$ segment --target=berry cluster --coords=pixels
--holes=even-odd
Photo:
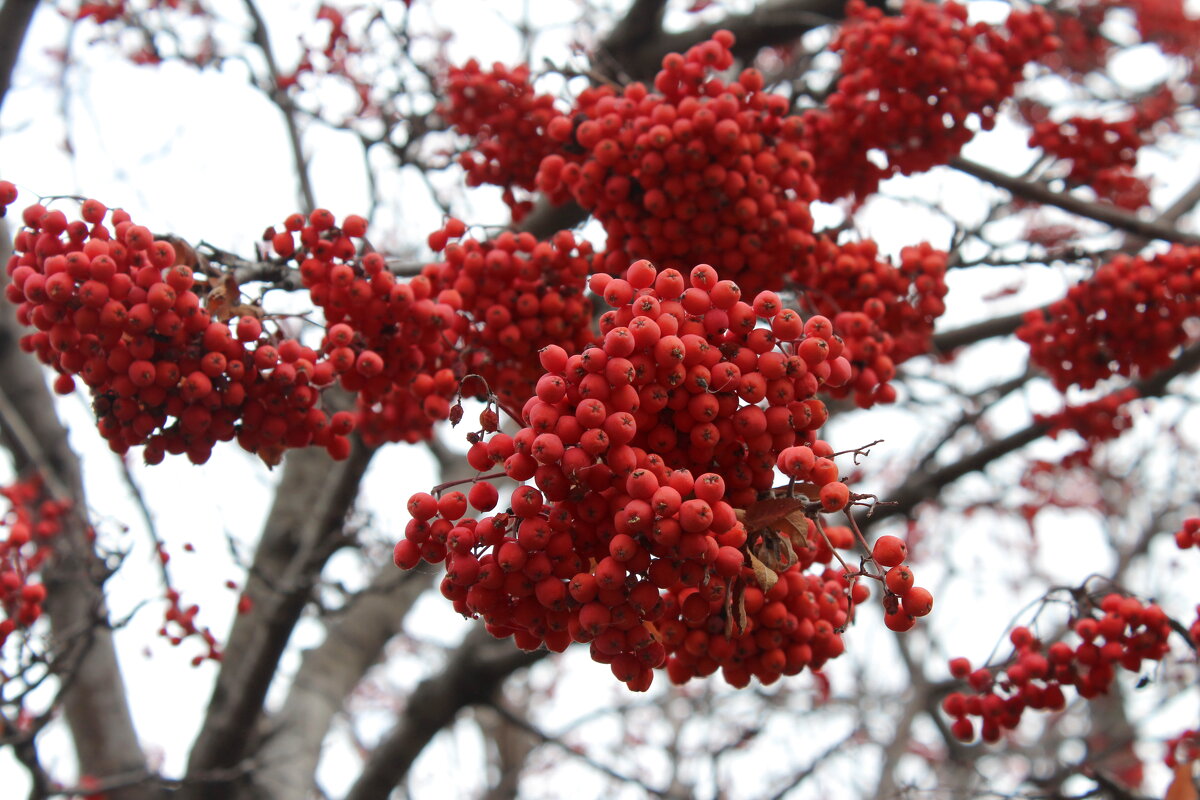
[[[854,195],[861,199],[875,192],[880,181],[893,175],[918,173],[950,161],[973,136],[973,126],[991,130],[999,104],[1011,95],[1027,63],[1058,47],[1050,17],[1036,4],[1028,11],[1012,10],[1005,23],[1006,33],[983,23],[968,25],[966,7],[954,2],[936,4],[919,0],[906,0],[900,15],[891,16],[858,0],[847,3],[847,21],[830,47],[842,55],[841,76],[825,107],[804,113],[805,150],[819,155],[815,173],[824,201]],[[867,158],[871,151],[881,152],[888,162],[882,166]]]
[[[1135,107],[1134,113],[1125,119],[1116,121],[1078,116],[1074,116],[1060,123],[1044,118],[1034,120],[1028,146],[1043,149],[1046,153],[1069,162],[1067,180],[1071,183],[1091,186],[1100,198],[1106,199],[1121,207],[1134,210],[1149,202],[1149,186],[1133,174],[1141,146],[1153,139],[1152,128],[1175,111],[1176,103],[1169,91],[1153,94]],[[1022,109],[1043,118],[1046,111],[1026,104]]]
[[[853,366],[852,377],[841,390],[831,392],[836,396],[852,393],[860,407],[895,400],[895,390],[888,383],[895,374],[895,365],[928,350],[935,321],[944,311],[946,254],[925,244],[903,248],[899,267],[879,258],[876,243],[870,239],[838,245],[826,236],[819,236],[812,266],[790,276],[817,312],[832,318],[845,343],[844,354]]]
[[[27,629],[40,617],[46,594],[45,586],[36,579],[42,565],[52,554],[54,537],[61,531],[62,517],[70,506],[60,501],[45,499],[40,479],[33,478],[0,488],[0,494],[10,506],[0,517],[0,648],[17,629]]]
[[[841,632],[853,607],[870,593],[847,572],[824,568],[834,557],[833,548],[855,546],[849,528],[824,528],[819,513],[839,511],[855,499],[839,478],[831,447],[814,436],[828,416],[817,390],[846,382],[851,371],[827,317],[802,318],[768,291],[745,303],[737,286],[702,264],[689,276],[639,260],[621,278],[593,275],[592,288],[614,309],[601,316],[602,343],[574,355],[553,344],[538,354],[544,372],[521,412],[522,430],[474,438],[467,459],[481,474],[468,492],[418,493],[408,502],[413,518],[394,551],[398,566],[446,562],[442,591],[462,614],[482,616],[495,636],[513,636],[519,647],[561,650],[574,641],[591,643],[591,655],[634,689],[647,689],[658,666],[678,682],[721,669],[727,682],[741,686],[753,675],[766,682],[819,665],[842,652]],[[521,482],[504,513],[475,517],[496,508],[500,495],[488,480],[502,476]],[[789,496],[759,501],[774,483],[777,466],[791,479]],[[496,430],[494,419],[481,421],[485,432]]]
[[[1061,392],[1073,384],[1086,389],[1111,376],[1150,375],[1171,363],[1172,352],[1189,338],[1183,322],[1200,312],[1200,247],[1177,246],[1150,258],[1121,255],[1099,268],[1091,278],[1072,286],[1065,297],[1042,311],[1030,311],[1016,336],[1030,346],[1032,362],[1046,372]]]
[[[503,403],[518,409],[534,392],[534,383],[542,373],[535,354],[548,344],[558,344],[575,353],[593,341],[591,307],[585,292],[592,259],[591,244],[564,230],[541,242],[531,234],[501,233],[496,239],[482,242],[464,238],[465,224],[452,218],[428,238],[431,249],[442,254],[442,261],[425,266],[421,274],[429,281],[440,302],[448,302],[470,321],[457,349],[464,374],[480,374]]]
[[[889,629],[899,632],[907,631],[915,625],[917,618],[928,615],[932,610],[933,596],[926,588],[915,585],[915,577],[911,568],[903,563],[907,555],[907,545],[897,536],[885,535],[878,538],[871,549],[871,557],[878,566],[887,570],[883,573],[885,624]]]
[[[1189,14],[1185,3],[1180,0],[1137,0],[1128,4],[1134,11],[1138,31],[1143,41],[1157,43],[1164,52],[1184,56],[1186,61],[1196,62],[1197,44],[1200,40],[1200,17]]]
[[[459,156],[459,164],[466,171],[467,186],[494,185],[504,188],[503,199],[512,211],[514,221],[519,222],[533,205],[527,198],[517,198],[515,188],[530,193],[535,189],[535,178],[541,161],[571,136],[571,120],[555,108],[552,95],[534,93],[527,64],[511,67],[497,63],[487,72],[473,58],[461,67],[451,68],[442,83],[444,98],[437,111],[455,130],[471,139],[471,148]],[[551,200],[560,204],[568,198],[562,186],[548,192]]]
[[[63,212],[35,204],[26,208],[7,270],[11,280],[6,291],[20,322],[37,330],[21,339],[21,346],[60,373],[54,388],[61,393],[72,392],[76,375],[91,389],[99,430],[116,453],[144,444],[147,463],[160,462],[166,453],[186,453],[195,464],[208,460],[215,442],[237,439],[241,446],[275,464],[284,448],[323,444],[335,458],[349,453],[348,430],[334,431],[317,403],[319,388],[332,380],[332,369],[319,363],[317,353],[295,341],[281,341],[265,333],[258,308],[233,303],[238,291],[230,279],[216,289],[198,281],[170,241],[158,240],[121,210],[111,212],[111,229],[102,222],[109,211],[95,199],[83,202],[80,220],[70,221]]]
[[[1015,653],[1003,668],[981,668],[973,671],[967,658],[955,658],[949,663],[952,676],[968,681],[973,693],[952,692],[943,701],[942,708],[954,720],[951,729],[956,737],[967,742],[974,738],[976,728],[970,717],[980,717],[982,739],[995,743],[1004,731],[1017,727],[1025,709],[1060,710],[1065,707],[1064,686],[1072,686],[1081,697],[1088,698],[1107,692],[1119,667],[1136,673],[1144,660],[1159,661],[1167,653],[1171,622],[1156,604],[1145,605],[1135,597],[1112,593],[1104,597],[1097,608],[1082,609],[1070,627],[1081,642],[1074,647],[1062,640],[1046,646],[1025,627],[1014,628],[1010,635]]]
[[[321,365],[327,364],[329,377],[358,398],[358,418],[348,413],[333,415],[338,436],[358,427],[366,442],[402,441],[415,442],[429,438],[433,421],[447,419],[460,375],[454,372],[458,360],[457,349],[468,322],[460,313],[462,299],[436,290],[428,277],[418,276],[409,281],[397,280],[378,251],[359,257],[354,239],[364,237],[368,221],[358,215],[348,215],[339,227],[332,212],[319,208],[306,218],[298,213],[286,218],[282,232],[267,231],[274,251],[284,258],[298,262],[301,285],[308,289],[313,303],[322,310],[328,330],[320,349]]]
[[[1054,23],[1054,31],[1062,45],[1055,50],[1043,54],[1038,61],[1056,73],[1074,73],[1073,78],[1104,69],[1114,48],[1113,42],[1100,32],[1108,11],[1113,4],[1108,0],[1090,1],[1077,4],[1070,8],[1057,4],[1044,6]]]
[[[1187,549],[1194,546],[1200,548],[1200,517],[1193,517],[1185,520],[1180,529],[1175,534],[1175,539],[1177,546],[1181,549]]]
[[[177,590],[169,587],[165,596],[168,605],[164,613],[164,622],[158,631],[159,635],[165,638],[174,646],[179,646],[186,640],[192,638],[199,639],[206,648],[206,652],[192,657],[192,666],[198,666],[205,660],[221,661],[222,653],[215,637],[208,627],[199,627],[195,621],[201,607],[194,604],[184,608],[181,603],[181,596]]]
[[[818,191],[811,177],[812,157],[799,146],[801,132],[798,117],[789,117],[787,98],[765,92],[763,76],[755,69],[745,69],[735,81],[726,82],[713,74],[731,67],[733,34],[721,30],[709,41],[664,57],[652,91],[638,82],[618,90],[608,86],[586,89],[579,95],[574,113],[575,126],[557,125],[549,130],[554,139],[566,134],[565,155],[553,154],[543,159],[536,180],[538,188],[554,197],[562,188],[605,227],[607,242],[603,270],[616,276],[634,259],[647,258],[665,267],[684,269],[696,263],[712,263],[725,277],[737,280],[747,292],[780,288],[784,274],[806,262],[813,243],[809,204]],[[582,158],[570,154],[576,148],[582,149]]]
[[[1127,387],[1082,405],[1067,405],[1061,410],[1051,415],[1035,415],[1035,422],[1050,425],[1049,435],[1054,438],[1064,431],[1071,430],[1079,434],[1086,442],[1089,450],[1099,443],[1114,439],[1133,426],[1133,419],[1129,404],[1138,397],[1137,388]]]

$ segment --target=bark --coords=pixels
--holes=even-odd
[[[245,589],[253,604],[252,612],[238,616],[225,649],[225,657],[201,729],[189,757],[187,784],[180,793],[181,798],[228,798],[231,792],[229,781],[199,781],[204,774],[243,765],[248,773],[255,762],[249,761],[252,734],[262,720],[264,697],[278,668],[278,662],[328,557],[345,542],[342,526],[374,451],[357,440],[347,461],[333,463],[323,450],[313,449],[288,453],[283,473],[250,570]]]
[[[18,348],[18,340],[25,332],[17,322],[11,303],[0,301],[0,400],[3,404],[0,427],[20,473],[39,472],[53,495],[72,501],[75,512],[66,516],[64,528],[58,539],[56,555],[42,570],[47,592],[45,608],[51,624],[53,656],[63,664],[61,705],[74,741],[80,773],[100,778],[120,774],[145,774],[147,768],[129,710],[125,686],[116,655],[102,586],[109,573],[87,537],[86,503],[78,458],[69,446],[67,432],[56,415],[54,400],[38,362]],[[114,800],[138,800],[155,796],[153,788],[144,782],[110,793]],[[6,220],[0,220],[0,264],[6,264],[12,247]],[[0,272],[0,288],[7,283],[7,272]]]
[[[280,711],[273,718],[255,759],[262,765],[253,775],[250,797],[269,797],[281,800],[309,798],[316,792],[315,774],[325,738],[334,718],[368,669],[379,661],[389,640],[400,631],[403,620],[419,596],[430,587],[429,574],[416,572],[401,572],[389,564],[383,566],[367,589],[358,595],[344,612],[328,621],[326,639],[321,645],[306,652],[299,670]]]
[[[6,0],[0,7],[0,109],[2,109],[7,92],[11,86],[11,81],[16,62],[35,10],[37,6],[37,0]]]
[[[416,758],[436,733],[454,721],[460,711],[469,705],[487,702],[510,674],[546,656],[546,651],[523,652],[514,648],[510,641],[496,639],[480,626],[472,629],[441,672],[423,681],[412,694],[397,724],[373,752],[346,800],[386,800],[393,789],[406,774]]]

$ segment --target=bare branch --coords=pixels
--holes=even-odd
[[[261,718],[263,699],[276,672],[280,658],[327,558],[346,541],[342,536],[344,517],[357,495],[359,485],[375,450],[356,440],[347,461],[331,462],[323,450],[290,451],[244,590],[252,603],[252,612],[237,616],[225,649],[225,656],[202,727],[189,757],[188,776],[228,768],[243,760],[255,729]],[[229,787],[216,782],[189,785],[180,793],[183,798],[228,798]]]
[[[261,51],[267,63],[269,73],[270,87],[263,87],[265,92],[282,113],[287,127],[290,146],[298,182],[299,192],[304,214],[310,213],[316,206],[315,197],[308,168],[308,162],[303,153],[303,146],[294,107],[286,92],[279,88],[280,74],[270,42],[265,22],[253,0],[243,0],[254,25],[252,32],[252,41]]]
[[[387,564],[382,567],[366,590],[359,593],[341,613],[327,622],[325,642],[306,653],[280,712],[273,717],[257,755],[262,767],[253,775],[251,796],[276,798],[280,800],[309,798],[315,789],[314,778],[324,739],[335,716],[368,669],[379,660],[386,644],[400,629],[404,619],[419,595],[430,587],[429,573],[402,572]]]
[[[1200,236],[1184,232],[1164,222],[1143,219],[1110,205],[1085,201],[1064,192],[1056,192],[1036,182],[1016,178],[981,164],[959,157],[951,160],[950,165],[956,169],[1009,191],[1014,196],[1046,205],[1054,206],[1074,214],[1094,220],[1146,239],[1157,239],[1191,245],[1200,244]]]
[[[874,524],[896,515],[908,515],[921,501],[933,498],[944,488],[967,474],[984,469],[993,462],[1046,435],[1051,428],[1048,422],[1034,422],[1024,428],[988,444],[959,460],[928,472],[924,471],[915,473],[899,487],[888,495],[889,503],[877,507],[869,521]],[[1163,396],[1169,383],[1174,377],[1200,369],[1200,344],[1194,344],[1182,352],[1171,365],[1152,376],[1131,383],[1141,397]]]
[[[470,631],[441,672],[423,681],[410,696],[401,717],[393,729],[376,748],[345,800],[386,800],[393,789],[406,774],[416,758],[437,732],[452,722],[463,707],[489,701],[495,691],[508,675],[545,657],[546,651],[525,652],[516,649],[510,641],[494,639],[481,625]]]
[[[0,7],[0,108],[2,108],[7,92],[11,85],[12,74],[26,34],[36,8],[38,4],[37,0],[6,0]]]

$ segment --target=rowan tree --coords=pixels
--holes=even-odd
[[[1200,626],[1193,546],[1200,546],[1195,378],[1200,359],[1200,237],[1196,230],[1200,18],[1180,1],[840,2],[549,4],[476,8],[518,45],[506,54],[451,3],[304,6],[301,10],[172,0],[33,3],[0,3],[0,232],[6,301],[0,324],[0,434],[11,461],[0,527],[0,763],[29,797],[179,798],[444,796],[891,797],[939,788],[955,796],[1197,796],[1196,649]],[[182,130],[152,162],[233,162],[243,154],[190,143],[165,94],[235,77],[248,83],[246,114],[273,114],[275,131],[237,130],[256,167],[199,187],[131,169],[132,192],[15,157],[38,100],[61,97],[62,161],[95,172],[91,127],[77,123],[75,102],[129,122],[128,138],[165,123]],[[167,687],[175,723],[199,715],[187,747],[155,758],[138,700]],[[231,503],[248,481],[262,511],[238,510],[224,532],[203,523],[205,508]],[[117,475],[143,518],[115,520],[102,481]],[[116,59],[127,76],[115,101],[91,80]],[[187,99],[189,119],[240,122],[199,95]],[[227,552],[222,574],[179,576],[205,552]],[[127,678],[153,659],[155,688]],[[293,196],[284,207],[256,195],[282,187]],[[199,206],[172,205],[189,192],[218,199]],[[259,218],[219,220],[237,202]],[[67,434],[82,399],[89,419]]]

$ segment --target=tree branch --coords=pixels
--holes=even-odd
[[[1157,239],[1191,245],[1200,244],[1200,236],[1181,231],[1169,224],[1143,219],[1110,205],[1085,201],[1064,192],[1055,192],[1038,183],[1014,177],[973,161],[958,157],[949,162],[953,168],[1009,191],[1014,196],[1046,205],[1054,206],[1074,214],[1097,221],[1146,239]]]
[[[16,62],[35,10],[38,4],[37,0],[6,0],[0,7],[0,109],[2,109],[7,92],[11,86],[11,81]]]
[[[349,459],[332,463],[322,449],[290,451],[244,590],[253,603],[251,612],[237,617],[225,648],[225,656],[207,711],[206,718],[189,756],[188,776],[230,768],[245,758],[252,734],[261,718],[263,701],[289,637],[311,595],[312,589],[328,557],[343,543],[342,529],[346,513],[357,495],[359,485],[375,450],[355,440]],[[227,798],[230,794],[230,786],[215,782],[185,786],[180,798]]]
[[[408,703],[396,725],[372,753],[362,772],[348,794],[345,800],[385,800],[408,771],[415,759],[438,731],[450,724],[464,707],[489,701],[493,693],[510,674],[539,660],[548,653],[544,650],[526,652],[517,650],[510,641],[494,639],[481,625],[472,629],[441,671],[421,683],[409,697]]]
[[[1034,422],[1026,427],[987,445],[959,460],[934,470],[915,473],[895,490],[887,494],[888,504],[876,506],[868,521],[874,525],[895,515],[908,515],[921,501],[933,498],[947,486],[969,473],[982,470],[994,461],[1048,434],[1051,426],[1045,422]],[[1200,369],[1200,344],[1195,344],[1184,350],[1170,366],[1147,378],[1137,380],[1131,384],[1141,397],[1157,397],[1166,393],[1168,383],[1177,376]]]
[[[402,622],[417,599],[430,586],[429,573],[403,572],[386,563],[367,588],[356,596],[345,610],[326,624],[326,640],[319,646],[306,652],[298,672],[279,712],[272,719],[256,757],[263,767],[252,775],[250,796],[303,800],[314,795],[316,770],[324,741],[333,719],[368,669],[378,661],[387,642],[400,630]]]
[[[102,587],[108,572],[89,539],[79,460],[70,447],[66,431],[56,415],[54,401],[36,361],[17,347],[22,331],[8,302],[0,310],[0,366],[6,410],[0,425],[19,471],[37,469],[44,474],[47,485],[57,487],[60,499],[72,501],[74,512],[64,516],[64,529],[56,541],[55,557],[42,568],[47,592],[45,607],[50,621],[56,658],[71,666],[61,678],[66,685],[61,697],[67,724],[73,736],[80,772],[98,777],[147,769],[130,713],[124,681],[117,660]],[[150,786],[135,786],[111,793],[114,800],[138,800],[155,796]],[[6,264],[12,248],[6,221],[0,219],[0,264]],[[7,283],[7,273],[0,268],[0,288]],[[18,427],[30,435],[17,433]]]
[[[288,133],[290,147],[297,176],[299,196],[305,214],[310,213],[316,207],[315,196],[308,169],[308,163],[303,152],[303,146],[293,104],[285,91],[279,88],[280,74],[270,41],[265,22],[253,0],[244,0],[247,11],[253,22],[252,41],[262,52],[267,64],[271,85],[265,89],[267,95],[283,114]]]

